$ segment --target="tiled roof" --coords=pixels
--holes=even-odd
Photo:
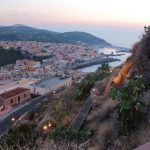
[[[0,94],[0,97],[4,98],[2,99],[7,99],[15,96],[25,92],[29,90],[30,89],[22,88],[17,88],[12,90],[11,90],[4,93]]]

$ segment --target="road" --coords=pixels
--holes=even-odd
[[[48,98],[53,96],[53,93],[50,93],[42,96],[36,97],[38,98],[33,99],[29,102],[25,103],[25,104],[18,107],[14,109],[14,110],[3,117],[0,117],[0,135],[2,135],[8,131],[11,127],[13,123],[12,124],[12,120],[11,122],[12,117],[16,117],[14,118],[17,119],[23,114],[26,112],[29,112],[35,108],[37,104]],[[56,92],[57,93],[58,93],[62,91],[63,90],[65,89],[62,89]]]

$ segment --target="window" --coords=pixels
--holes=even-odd
[[[20,102],[20,96],[18,96],[18,102]]]
[[[26,94],[24,94],[24,98],[26,98]]]
[[[13,103],[13,99],[11,99],[11,105]]]

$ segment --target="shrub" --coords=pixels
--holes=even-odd
[[[32,111],[28,113],[29,120],[33,121],[34,117],[35,119],[35,115],[34,111]]]
[[[0,139],[0,149],[10,149],[19,150],[23,147],[27,146],[31,148],[35,146],[35,142],[37,138],[37,136],[34,132],[34,126],[25,124],[23,124],[19,126],[9,130],[8,134],[3,135]]]
[[[141,112],[141,108],[144,107],[144,101],[143,103],[140,99],[140,95],[141,95],[143,91],[147,89],[148,85],[143,79],[142,76],[135,76],[133,79],[129,80],[125,86],[121,87],[112,88],[110,95],[113,99],[117,99],[119,102],[116,107],[119,116],[120,126],[120,134],[123,135],[127,135],[129,131],[137,127],[138,123],[140,122]]]
[[[109,64],[105,63],[101,65],[101,70],[105,71],[109,71]]]
[[[109,74],[108,72],[104,72],[100,75],[99,75],[95,73],[90,74],[86,76],[86,78],[81,81],[81,82],[76,85],[76,99],[79,99],[80,100],[84,98],[88,97],[89,94],[91,89],[96,81],[101,80],[110,75]]]
[[[56,142],[62,141],[66,140],[64,141],[69,141],[73,142],[74,141],[80,143],[87,141],[93,134],[93,132],[89,130],[82,129],[82,130],[75,129],[70,127],[58,126],[50,133],[49,132],[48,138],[49,136],[49,140],[54,140]]]

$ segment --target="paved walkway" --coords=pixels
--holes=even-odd
[[[147,143],[143,145],[142,145],[139,147],[133,150],[150,150],[150,142],[148,143]]]
[[[84,103],[83,105],[80,109],[77,115],[73,121],[72,120],[71,127],[78,129],[80,129],[82,125],[84,122],[84,121],[86,118],[92,106],[92,100],[89,98],[87,98]]]

